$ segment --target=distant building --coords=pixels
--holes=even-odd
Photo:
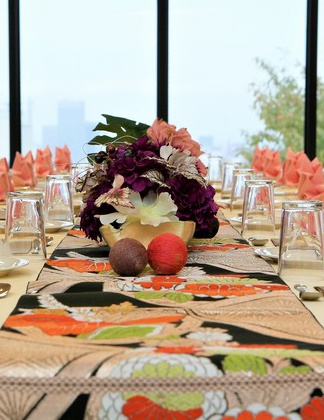
[[[73,162],[77,162],[84,157],[83,144],[87,141],[86,137],[85,120],[85,106],[83,101],[60,101],[58,104],[57,133],[57,146],[61,147],[66,143],[70,149]]]

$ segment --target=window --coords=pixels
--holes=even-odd
[[[252,83],[265,83],[269,75],[255,62],[257,58],[278,69],[285,68],[286,73],[297,78],[304,90],[304,75],[306,35],[306,0],[202,0],[170,0],[170,67],[169,120],[176,125],[186,126],[193,137],[201,143],[206,151],[223,156],[227,159],[235,156],[237,148],[243,145],[246,140],[244,133],[252,134],[264,129],[264,123],[253,108],[253,95],[250,87]],[[303,131],[299,134],[303,140]]]
[[[51,149],[66,144],[70,147],[74,162],[81,160],[87,154],[84,145],[95,135],[91,132],[99,121],[104,121],[100,114],[118,115],[150,124],[154,120],[156,112],[156,2],[149,0],[29,0],[20,2],[21,46],[22,132],[22,153],[49,145]]]

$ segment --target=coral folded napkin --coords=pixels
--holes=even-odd
[[[0,171],[1,173],[5,172],[9,173],[9,167],[7,159],[4,157],[0,159]]]
[[[302,171],[308,166],[308,162],[309,160],[306,154],[302,151],[295,153],[289,148],[288,148],[286,157],[283,164],[282,175],[280,182],[287,186],[298,186],[299,183],[300,173]]]
[[[279,151],[272,151],[268,148],[266,148],[264,154],[263,173],[266,179],[276,179],[281,175],[281,171],[282,167],[281,164],[281,160]]]
[[[253,153],[253,156],[251,164],[251,168],[255,170],[257,172],[263,172],[264,164],[264,159],[265,149],[260,149],[257,145]]]
[[[53,170],[52,155],[50,148],[48,146],[44,149],[37,149],[35,161],[35,169],[36,177],[43,178],[47,176],[48,175],[53,174]]]
[[[260,149],[257,145],[253,154],[253,158],[251,164],[251,168],[258,172],[262,172],[266,178],[271,179],[277,179],[281,174],[282,167],[280,155],[279,151],[271,151],[268,147],[264,149]]]
[[[0,201],[5,201],[7,192],[15,190],[11,179],[9,173],[9,166],[6,158],[1,158],[0,161]]]
[[[307,199],[305,200],[314,199],[319,199],[323,200],[324,196],[324,180],[322,164],[318,165],[319,161],[315,158],[305,170],[300,171],[300,175],[298,187],[298,197],[301,199]]]
[[[62,148],[58,147],[55,148],[56,152],[55,153],[55,166],[57,171],[60,172],[69,172],[71,168],[71,153],[67,145],[64,145]]]
[[[36,185],[36,181],[34,172],[34,168],[32,163],[30,154],[28,153],[24,158],[20,152],[16,152],[16,153],[12,168],[12,175],[13,183],[15,188],[28,186],[33,187]]]

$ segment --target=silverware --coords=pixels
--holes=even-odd
[[[53,242],[53,239],[55,239],[51,236],[46,236],[46,246],[50,246]]]
[[[307,290],[307,286],[299,283],[297,284],[295,284],[294,287],[296,290],[301,291],[299,292],[305,291]]]
[[[308,290],[307,286],[302,284],[296,284],[295,283],[294,288],[300,292],[299,295],[300,299],[307,301],[315,301],[324,296],[323,291],[317,290],[320,289],[319,287],[315,287],[316,290],[312,291]]]
[[[39,252],[41,249],[41,241],[38,239],[34,239],[32,242],[32,248],[31,253],[34,254],[39,254]]]
[[[252,243],[253,246],[264,246],[268,241],[268,239],[266,238],[259,238],[255,237],[251,237],[247,239],[249,240],[248,241]]]
[[[34,239],[32,242],[32,248],[31,253],[34,254],[39,254],[39,253],[41,249],[41,243],[40,239]],[[53,241],[53,237],[49,236],[46,236],[45,240],[46,242],[46,246],[50,246],[51,245]]]
[[[0,298],[2,298],[6,297],[10,290],[11,286],[9,283],[0,283]]]

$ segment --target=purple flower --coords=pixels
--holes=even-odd
[[[195,222],[197,233],[207,230],[214,224],[218,207],[214,200],[215,192],[213,187],[204,183],[203,178],[181,173],[160,156],[160,148],[167,143],[155,144],[145,135],[137,140],[132,144],[117,146],[106,159],[104,172],[97,181],[97,185],[93,186],[87,193],[86,205],[82,211],[80,227],[88,237],[95,240],[102,239],[99,229],[101,225],[98,215],[106,214],[116,211],[114,207],[106,203],[97,208],[95,201],[100,196],[111,189],[116,175],[122,175],[124,179],[123,189],[127,187],[136,192],[140,193],[143,198],[151,190],[158,194],[165,191],[169,193],[177,207],[177,216],[181,221],[191,220]]]

